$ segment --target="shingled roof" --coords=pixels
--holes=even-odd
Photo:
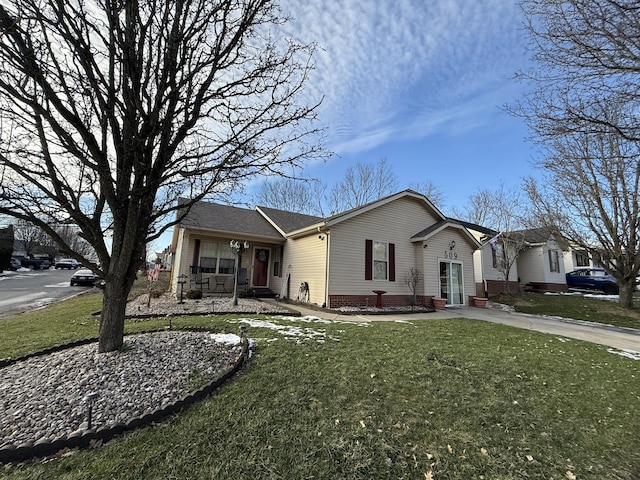
[[[276,225],[285,233],[293,232],[321,222],[324,218],[304,214],[296,213],[262,206],[257,208],[270,218],[273,222]]]
[[[250,236],[254,236],[271,238],[275,240],[282,240],[283,237],[278,230],[265,219],[261,214],[254,210],[206,202],[199,202],[194,204],[187,216],[180,222],[180,226],[185,227],[197,228],[236,235],[243,234]]]

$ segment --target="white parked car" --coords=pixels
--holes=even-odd
[[[70,286],[79,285],[95,286],[96,282],[98,281],[98,277],[90,270],[86,269],[80,269],[73,274],[70,280]]]

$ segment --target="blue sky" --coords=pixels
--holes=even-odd
[[[332,185],[341,179],[349,167],[386,158],[399,179],[399,190],[417,182],[432,182],[445,195],[444,204],[437,205],[446,215],[454,206],[462,208],[470,195],[481,189],[497,190],[501,182],[507,187],[518,187],[523,177],[534,173],[530,164],[534,150],[525,139],[527,131],[522,121],[507,114],[501,107],[521,98],[525,87],[513,79],[515,72],[526,67],[528,60],[522,14],[514,0],[285,0],[282,13],[289,13],[293,20],[284,26],[286,35],[304,43],[316,42],[319,47],[314,58],[316,66],[305,91],[309,103],[324,98],[319,111],[319,125],[326,128],[326,148],[336,154],[327,161],[308,165],[303,174]],[[244,192],[249,198],[255,184]]]
[[[522,121],[502,111],[502,106],[522,97],[524,86],[512,79],[516,71],[527,66],[522,14],[513,0],[290,0],[284,3],[293,18],[286,28],[287,34],[302,42],[317,42],[319,47],[315,57],[316,69],[308,84],[307,93],[312,100],[325,96],[320,111],[320,124],[327,128],[326,148],[337,154],[327,162],[308,166],[304,173],[332,185],[341,178],[350,166],[386,158],[400,181],[400,190],[415,182],[432,182],[445,194],[445,205],[438,205],[445,211],[453,206],[463,207],[469,196],[481,189],[497,189],[501,181],[507,186],[519,186],[522,177],[531,174],[532,145],[525,141],[527,131]]]

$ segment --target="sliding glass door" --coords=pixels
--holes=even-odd
[[[440,281],[440,294],[441,298],[447,298],[447,305],[463,305],[464,301],[462,263],[450,261],[440,261],[439,267]]]

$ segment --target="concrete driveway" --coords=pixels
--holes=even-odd
[[[601,324],[576,320],[532,315],[512,312],[495,308],[488,308],[484,309],[472,307],[453,308],[431,313],[369,315],[365,314],[349,315],[303,308],[296,305],[287,305],[288,307],[299,311],[304,315],[314,315],[329,320],[374,322],[379,321],[424,321],[442,319],[466,318],[498,323],[511,326],[594,343],[618,349],[627,350],[640,353],[640,330],[622,328]]]

